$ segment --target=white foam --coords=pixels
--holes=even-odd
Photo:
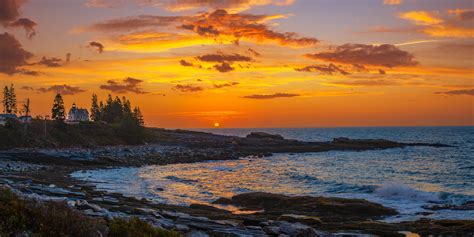
[[[423,191],[415,189],[403,184],[395,183],[386,183],[379,187],[375,191],[375,195],[387,199],[391,199],[404,200],[408,199],[413,201],[434,202],[441,202],[440,193]]]

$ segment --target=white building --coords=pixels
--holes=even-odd
[[[72,106],[72,107],[69,111],[68,115],[67,120],[66,122],[71,123],[75,123],[83,121],[89,121],[89,114],[87,110],[88,109],[77,108],[76,104],[74,102]]]
[[[0,114],[0,125],[5,125],[8,119],[11,119],[16,120],[17,118],[18,117],[14,114]]]

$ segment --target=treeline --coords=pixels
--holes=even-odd
[[[91,120],[95,122],[103,122],[113,124],[118,124],[123,137],[130,143],[140,143],[143,139],[144,119],[139,107],[134,107],[132,110],[131,102],[125,97],[119,98],[118,96],[113,99],[110,93],[105,103],[101,101],[99,102],[96,94],[93,94],[90,112]]]
[[[0,147],[41,146],[75,146],[73,145],[82,146],[132,144],[142,144],[145,140],[144,118],[139,107],[132,107],[130,100],[124,97],[120,98],[109,95],[105,102],[99,101],[97,95],[93,93],[91,103],[90,114],[90,121],[82,121],[74,125],[70,125],[66,124],[66,110],[63,99],[61,94],[57,94],[54,99],[51,111],[51,121],[48,116],[43,117],[39,116],[29,122],[20,123],[19,119],[7,118],[4,126],[0,126]],[[31,112],[29,98],[22,104],[22,108],[18,111],[17,104],[17,99],[14,86],[10,85],[5,87],[3,91],[3,112],[7,114],[16,115],[19,111],[21,115],[29,116]]]

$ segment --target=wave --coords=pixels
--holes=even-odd
[[[413,201],[432,202],[439,203],[443,201],[442,193],[424,191],[415,189],[403,184],[395,183],[386,183],[381,186],[375,189],[374,194],[379,197],[387,199],[404,199],[404,200],[408,199]]]

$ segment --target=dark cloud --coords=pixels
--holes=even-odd
[[[355,70],[355,71],[360,72],[367,72],[368,70],[362,65],[356,64],[354,64],[352,65]]]
[[[11,75],[18,73],[21,73],[31,75],[32,71],[19,68],[23,66],[28,65],[27,60],[31,58],[34,55],[23,49],[22,45],[19,42],[13,35],[6,33],[0,35],[0,73]]]
[[[253,99],[268,99],[283,98],[296,97],[300,96],[300,94],[282,93],[276,93],[274,94],[257,94],[245,96],[242,98]]]
[[[458,16],[460,20],[464,20],[468,21],[469,20],[473,20],[474,18],[474,10],[465,10],[467,11],[463,11],[458,14]]]
[[[277,15],[230,14],[225,10],[216,10],[214,12],[188,16],[161,16],[145,15],[122,18],[97,23],[85,28],[78,29],[79,32],[84,31],[98,31],[111,33],[124,32],[134,32],[146,30],[148,31],[159,32],[158,29],[180,29],[186,31],[191,31],[203,37],[209,37],[214,38],[217,42],[230,41],[238,44],[241,39],[259,43],[268,42],[273,42],[282,45],[307,46],[313,46],[319,42],[316,38],[311,38],[299,37],[295,32],[279,32],[271,29],[263,22],[284,16]]]
[[[208,54],[196,57],[196,59],[200,61],[207,62],[218,63],[214,65],[213,64],[213,68],[222,73],[233,71],[235,68],[231,65],[235,62],[248,62],[252,61],[252,58],[248,56],[237,54],[226,54],[218,53],[216,54]]]
[[[220,62],[218,63],[227,62],[247,62],[252,61],[252,58],[250,57],[238,54],[227,54],[229,55],[223,54],[208,54],[204,55],[196,57],[198,60],[206,62]]]
[[[185,60],[180,60],[180,64],[183,66],[188,67],[192,67],[193,65],[194,64]]]
[[[44,93],[53,92],[57,94],[68,95],[73,95],[87,91],[78,87],[70,86],[65,84],[63,85],[54,85],[50,87],[46,88],[40,88],[36,90],[42,93]]]
[[[371,79],[369,80],[363,80],[345,81],[333,82],[332,84],[338,85],[351,86],[390,86],[397,85],[399,84],[393,81],[381,80],[375,79]]]
[[[177,90],[183,92],[197,92],[205,90],[203,88],[199,86],[195,86],[190,84],[178,84],[173,87],[174,90]]]
[[[32,37],[36,35],[36,31],[35,28],[37,25],[37,23],[27,18],[19,18],[19,19],[11,23],[9,26],[16,27],[20,27],[24,28],[25,31],[28,38],[31,39],[32,39]]]
[[[235,68],[230,65],[230,64],[226,62],[222,62],[224,63],[214,65],[213,68],[214,68],[218,71],[222,73],[224,73],[229,72],[234,70]]]
[[[161,16],[143,15],[138,16],[121,18],[120,18],[94,24],[86,28],[85,30],[99,31],[104,32],[132,31],[139,29],[149,28],[153,28],[167,26],[174,24],[178,22],[182,22],[187,17],[171,16]]]
[[[467,89],[465,90],[454,90],[442,92],[435,92],[435,94],[441,94],[453,96],[459,95],[463,95],[474,96],[474,89]]]
[[[235,86],[241,84],[238,82],[228,82],[230,83],[216,84],[212,85],[215,87],[213,88],[217,88],[220,89],[218,88],[230,87]]]
[[[71,53],[67,53],[66,56],[66,62],[69,62],[71,58]]]
[[[290,5],[295,1],[291,0],[267,0],[263,1],[247,0],[177,0],[133,0],[127,2],[135,2],[142,6],[158,6],[170,11],[180,11],[194,9],[227,9],[233,11],[240,11],[248,9],[254,6],[275,5],[283,6]],[[88,0],[85,5],[88,7],[92,7],[109,8],[123,6],[128,0]]]
[[[61,65],[62,60],[58,58],[52,58],[42,57],[42,59],[36,64],[43,65],[49,67],[60,67]]]
[[[278,32],[271,29],[266,25],[261,23],[273,16],[263,15],[241,14],[231,14],[224,10],[217,10],[211,13],[205,13],[186,20],[181,26],[182,29],[190,30],[202,36],[212,37],[225,36],[234,38],[234,42],[238,44],[239,39],[244,39],[259,42],[271,41],[281,45],[311,46],[316,44],[320,41],[314,38],[299,37],[295,32]]]
[[[252,48],[248,48],[248,50],[253,56],[258,57],[262,55],[253,49]]]
[[[121,82],[123,83],[120,83],[114,80],[109,80],[107,81],[107,85],[101,85],[100,88],[105,90],[109,90],[116,93],[127,93],[129,92],[137,94],[144,94],[148,93],[144,91],[143,90],[140,86],[141,83],[143,83],[143,80],[136,79],[134,78],[128,77]]]
[[[34,88],[29,86],[23,86],[19,89],[25,90],[29,90],[30,91],[34,90]]]
[[[19,11],[19,9],[24,1],[22,0],[1,0],[0,3],[0,21],[3,25],[7,25],[9,22],[13,21],[20,16]]]
[[[384,75],[386,74],[386,71],[382,69],[377,70],[379,71],[379,74]]]
[[[314,65],[308,66],[301,68],[295,68],[296,71],[305,72],[318,72],[325,75],[332,75],[336,73],[338,73],[343,75],[347,75],[351,74],[340,67],[331,63],[328,65]]]
[[[98,42],[93,41],[88,44],[90,45],[88,46],[93,47],[97,49],[99,53],[102,53],[104,49],[104,45]]]
[[[402,66],[415,66],[419,63],[414,60],[414,57],[411,53],[404,51],[393,45],[387,44],[380,45],[348,44],[336,47],[334,51],[317,53],[315,54],[307,54],[306,57],[313,59],[333,62],[337,63],[366,65],[375,66],[393,67]]]

